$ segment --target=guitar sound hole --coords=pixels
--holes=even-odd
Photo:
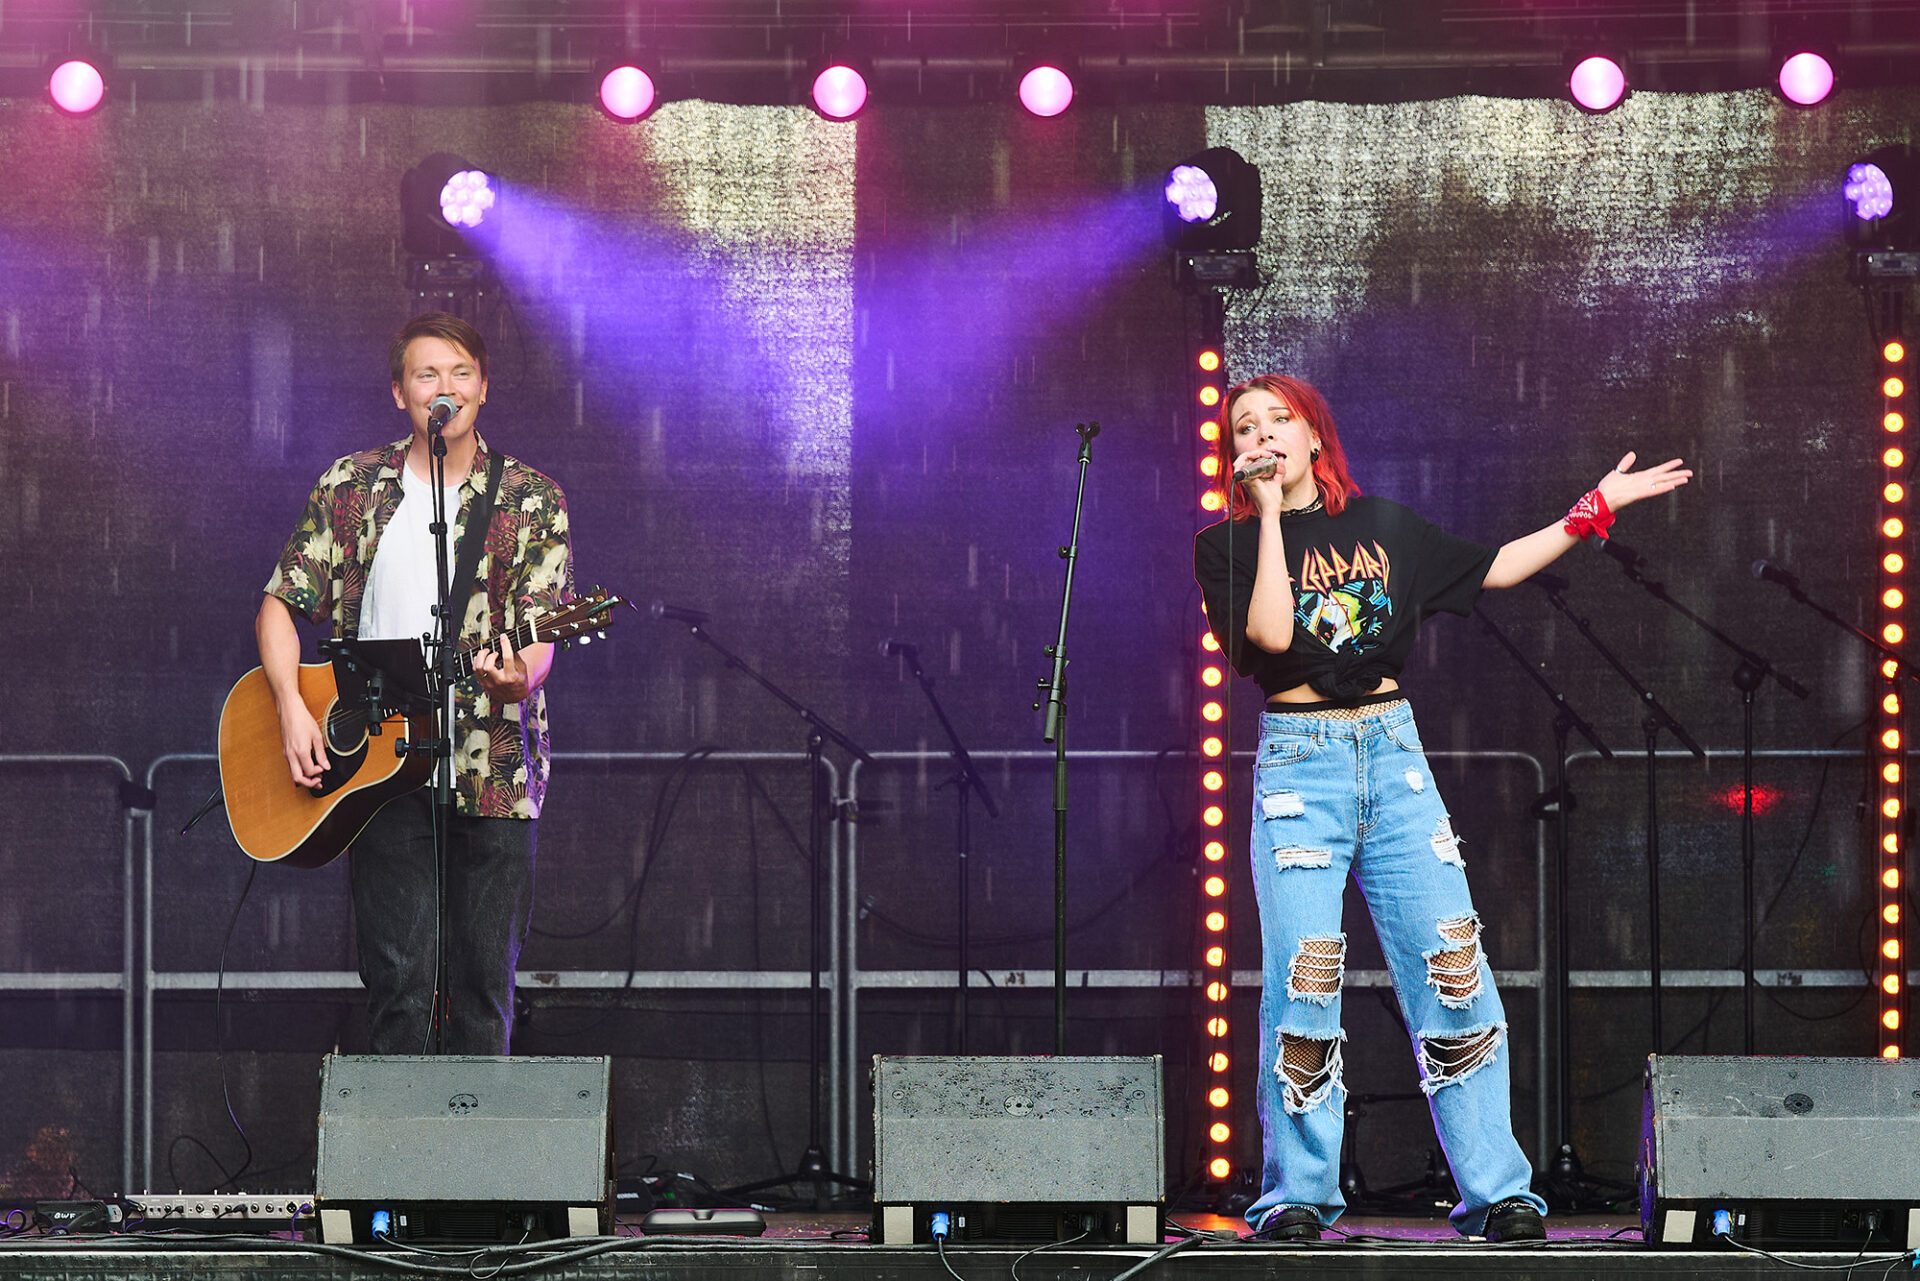
[[[341,708],[337,702],[327,709],[324,733],[329,749],[335,756],[347,756],[357,751],[367,738],[365,713]]]

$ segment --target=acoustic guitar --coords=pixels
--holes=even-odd
[[[432,710],[404,710],[405,698],[376,686],[370,699],[368,674],[355,663],[339,661],[299,665],[299,693],[326,738],[328,765],[318,786],[310,788],[294,783],[284,753],[278,714],[263,670],[257,667],[238,680],[225,701],[219,725],[218,758],[225,808],[237,843],[250,858],[305,868],[321,867],[343,853],[382,805],[429,782],[434,770],[433,754],[406,748],[435,738]],[[597,587],[554,613],[533,616],[506,634],[517,651],[535,643],[585,642],[612,624],[616,607],[630,603]],[[472,676],[474,659],[483,651],[499,652],[500,636],[462,646],[455,659],[456,680]]]

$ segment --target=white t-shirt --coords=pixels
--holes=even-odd
[[[433,578],[437,555],[430,527],[434,510],[432,487],[403,462],[401,469],[403,498],[382,532],[363,597],[359,626],[360,640],[413,639],[436,631],[432,608],[438,602]],[[463,525],[459,519],[460,485],[447,487],[445,505],[450,522],[449,575],[458,552]]]

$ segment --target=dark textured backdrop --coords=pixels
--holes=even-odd
[[[160,753],[209,751],[224,690],[254,661],[250,624],[260,585],[311,481],[332,457],[403,432],[385,387],[384,338],[406,314],[396,196],[401,172],[431,150],[458,150],[514,183],[522,212],[501,252],[507,302],[486,315],[495,368],[483,432],[567,488],[581,581],[712,610],[716,633],[875,750],[941,745],[918,689],[874,649],[888,635],[918,642],[961,731],[975,749],[1040,748],[1031,692],[1057,621],[1077,421],[1098,418],[1071,645],[1073,745],[1152,752],[1191,744],[1200,625],[1189,565],[1199,497],[1185,309],[1158,248],[1154,190],[1163,167],[1212,142],[1235,145],[1265,170],[1267,290],[1231,303],[1229,372],[1285,366],[1329,393],[1362,484],[1491,543],[1550,520],[1628,448],[1694,463],[1695,485],[1625,514],[1618,528],[1682,598],[1804,680],[1814,700],[1761,693],[1762,747],[1828,747],[1865,715],[1866,666],[1852,646],[1746,575],[1749,560],[1773,557],[1855,618],[1871,589],[1876,396],[1859,298],[1846,284],[1832,184],[1852,155],[1904,132],[1915,97],[1890,90],[1791,113],[1763,94],[1637,97],[1601,119],[1559,103],[1464,99],[1386,106],[1090,110],[1042,123],[1005,108],[876,108],[848,127],[793,109],[678,103],[625,130],[582,108],[128,104],[76,121],[24,100],[0,107],[0,593],[9,604],[4,752],[111,753],[141,771]],[[806,961],[802,791],[792,766],[700,766],[671,808],[663,766],[562,764],[549,799],[530,969],[800,968]],[[803,1003],[791,995],[661,994],[604,1002],[536,996],[516,1049],[620,1055],[622,1155],[734,1182],[790,1166],[805,1135]],[[1196,793],[1187,761],[1077,767],[1072,832],[1075,966],[1180,969],[1192,964]],[[119,969],[119,809],[100,771],[0,769],[0,972]],[[799,722],[677,630],[632,620],[608,644],[563,655],[549,687],[560,750],[799,749]],[[0,1195],[65,1182],[64,1127],[79,1177],[99,1191],[118,1179],[117,1005],[76,994],[0,997]],[[1760,827],[1763,968],[1858,966],[1865,923],[1859,768],[1778,763],[1762,773],[1781,793]],[[887,804],[860,828],[863,964],[934,970],[952,965],[951,798],[939,763],[867,772],[861,795]],[[309,1181],[317,1055],[364,1044],[352,1000],[230,999],[225,1064],[256,1151],[249,1187]],[[1736,769],[1662,768],[1668,966],[1737,964]],[[1578,607],[1708,746],[1739,742],[1730,658],[1584,548],[1563,562]],[[1573,946],[1581,969],[1645,965],[1643,781],[1626,761],[1577,773]],[[994,768],[1005,818],[976,817],[976,963],[1046,967],[1052,825],[1043,767]],[[1552,752],[1545,701],[1469,623],[1432,626],[1407,677],[1433,749]],[[1530,774],[1479,762],[1441,768],[1501,969],[1530,968],[1536,926]],[[185,840],[170,835],[213,782],[192,762],[159,775],[156,965],[209,970],[247,869],[216,821]],[[224,1176],[182,1134],[241,1159],[221,1106],[209,998],[167,995],[155,1020],[158,1185],[209,1188]],[[1593,1165],[1624,1176],[1636,1133],[1645,994],[1612,989],[1575,1000],[1577,1136]],[[264,869],[236,931],[231,968],[349,969],[343,871]],[[1188,991],[1078,997],[1069,1049],[1169,1055],[1176,1170],[1191,1162]],[[1619,749],[1639,743],[1634,698],[1527,589],[1486,603]],[[1872,1053],[1871,1011],[1834,989],[1762,1002],[1761,1051]],[[910,991],[867,998],[859,1054],[951,1047],[950,997]],[[1358,1094],[1411,1090],[1414,1067],[1391,1010],[1351,993],[1349,1084]],[[1376,1186],[1418,1176],[1433,1142],[1416,1104],[1372,1106],[1361,1151]],[[1046,995],[997,991],[976,998],[975,1050],[1048,1048]],[[1670,993],[1669,1049],[1738,1049],[1738,998]],[[1512,989],[1517,1116],[1531,1150],[1538,1088],[1532,994]],[[1236,964],[1257,964],[1250,896],[1238,885]],[[1235,998],[1239,1062],[1253,1064],[1251,989]],[[1255,700],[1239,692],[1237,742],[1246,747]],[[615,911],[645,869],[637,912]]]

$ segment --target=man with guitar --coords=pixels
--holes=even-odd
[[[497,1055],[509,1052],[516,964],[531,918],[536,823],[545,793],[550,747],[542,686],[552,666],[552,643],[513,644],[510,633],[533,637],[538,617],[558,611],[573,596],[567,510],[562,490],[548,477],[487,447],[474,425],[487,394],[487,354],[481,335],[463,319],[437,312],[414,317],[395,336],[388,351],[394,403],[412,420],[409,438],[338,459],[317,482],[269,583],[255,625],[262,667],[278,718],[286,765],[299,788],[318,788],[329,766],[326,734],[301,695],[297,618],[331,622],[335,638],[416,638],[434,631],[436,552],[431,531],[430,416],[437,398],[450,397],[454,410],[444,426],[451,595],[474,678],[456,686],[453,741],[456,812],[449,835],[444,1049],[449,1053]],[[432,789],[416,789],[381,806],[351,844],[351,877],[361,975],[369,990],[370,1046],[376,1054],[418,1054],[429,1050],[436,983],[436,897]],[[481,536],[469,547],[468,525]]]

